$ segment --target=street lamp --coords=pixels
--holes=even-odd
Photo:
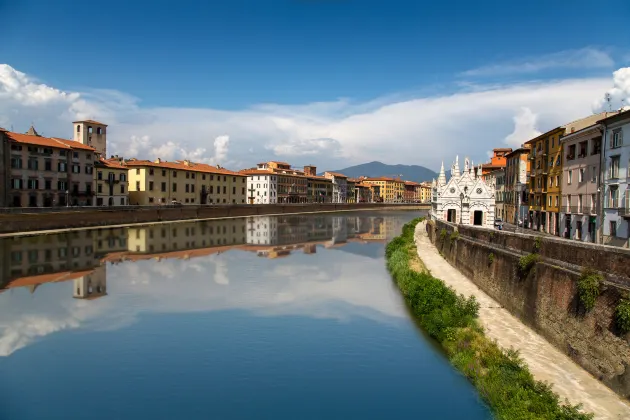
[[[66,207],[69,207],[69,191],[67,190],[65,191],[66,199]]]
[[[463,204],[464,194],[462,193],[460,193],[460,226],[463,222]]]

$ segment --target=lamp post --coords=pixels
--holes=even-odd
[[[66,207],[69,207],[69,191],[67,190],[65,191],[66,199]]]
[[[463,224],[463,204],[464,194],[462,193],[460,193],[460,225]]]

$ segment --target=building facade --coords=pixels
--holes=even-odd
[[[505,217],[503,220],[516,225],[526,227],[525,223],[529,209],[529,190],[528,190],[530,166],[529,153],[529,148],[521,147],[509,153],[506,157],[504,196],[503,200]]]
[[[122,161],[116,158],[106,159],[101,158],[94,163],[94,178],[95,188],[94,205],[99,206],[123,206],[129,204],[129,193],[128,168],[120,163]]]
[[[0,207],[7,207],[9,203],[8,195],[10,183],[10,179],[7,172],[10,167],[10,151],[9,138],[4,134],[8,131],[0,127],[0,168],[4,168],[4,170],[0,170]]]
[[[385,177],[369,177],[362,180],[364,184],[372,185],[378,187],[378,191],[375,190],[378,194],[376,201],[391,202],[402,202],[404,199],[405,187],[404,181],[395,178]]]
[[[192,162],[188,160],[168,162],[158,159],[154,161],[130,159],[123,162],[128,169],[129,191],[129,204],[134,205],[163,205],[175,202],[183,204],[246,204],[247,175],[227,170],[221,167]]]
[[[328,203],[332,202],[333,192],[333,187],[332,180],[324,176],[317,176],[316,166],[309,165],[304,167],[304,173],[307,178],[307,201],[310,203]]]
[[[471,225],[489,228],[493,227],[495,215],[495,192],[493,186],[486,184],[482,177],[482,167],[478,168],[476,175],[473,167],[466,157],[463,171],[461,175],[457,158],[451,169],[451,178],[447,181],[443,164],[442,164],[438,180],[433,182],[433,193],[431,211],[431,219],[440,220],[466,225]]]
[[[342,174],[334,172],[330,172],[326,171],[324,175],[326,178],[331,180],[332,184],[332,203],[343,203],[347,202],[348,192],[348,186],[347,177]]]
[[[74,130],[74,141],[93,148],[102,158],[106,158],[107,154],[107,135],[106,131],[107,125],[93,120],[84,120],[82,121],[77,121],[73,122]]]
[[[93,148],[72,140],[41,137],[32,126],[26,134],[7,132],[3,133],[7,137],[10,156],[10,165],[6,167],[9,171],[6,175],[9,180],[9,187],[6,193],[8,197],[8,205],[18,207],[87,206],[92,205],[94,192],[93,183],[94,163],[98,156]]]
[[[628,222],[630,218],[630,197],[628,189],[628,178],[630,174],[628,170],[630,155],[630,110],[605,118],[600,121],[603,130],[603,151],[600,163],[600,178],[603,178],[603,188],[601,188],[603,196],[601,200],[603,207],[601,214],[602,218],[600,228],[602,243],[610,245],[629,247],[630,227]]]
[[[247,176],[247,203],[252,204],[276,204],[278,199],[278,179],[277,175],[266,171],[261,171],[251,169],[253,170],[248,170],[240,171],[240,173]]]
[[[599,200],[600,163],[602,142],[601,128],[599,124],[595,124],[565,136],[561,139],[564,161],[561,179],[562,188],[560,232],[560,236],[570,239],[592,242],[597,242],[597,219]]]

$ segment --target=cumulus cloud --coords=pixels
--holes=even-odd
[[[536,129],[537,119],[537,115],[532,112],[530,108],[524,107],[519,110],[519,112],[513,117],[514,125],[514,131],[505,138],[505,143],[514,148],[518,148],[526,141],[538,136],[542,133]]]
[[[526,58],[498,64],[480,67],[463,72],[462,74],[466,76],[492,76],[531,73],[560,68],[566,69],[585,68],[613,68],[614,62],[610,55],[606,52],[595,48],[582,48],[584,49],[569,50],[533,57]]]
[[[261,160],[288,160],[294,165],[314,164],[323,170],[378,160],[388,163],[415,164],[437,169],[441,160],[451,160],[454,155],[465,153],[475,160],[485,160],[485,152],[507,141],[515,145],[529,132],[542,131],[588,115],[593,111],[593,102],[611,87],[610,78],[586,78],[502,85],[475,85],[474,89],[465,88],[443,95],[414,98],[391,96],[362,103],[354,103],[345,99],[330,102],[295,105],[264,104],[233,111],[210,109],[152,107],[141,107],[137,98],[115,91],[66,92],[45,85],[33,78],[4,65],[0,79],[0,114],[4,128],[14,125],[15,131],[26,131],[32,120],[40,132],[56,137],[71,137],[71,121],[77,118],[93,118],[108,123],[108,152],[128,157],[196,160],[236,169],[249,167]],[[627,91],[627,72],[622,70],[615,72],[614,93],[620,96]]]
[[[630,67],[624,67],[626,68],[621,68],[613,73],[613,87],[607,91],[603,96],[594,103],[593,108],[594,112],[601,112],[611,110],[616,110],[630,105]]]

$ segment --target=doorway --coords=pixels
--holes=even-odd
[[[473,224],[476,226],[482,226],[483,224],[483,211],[477,210],[473,212]]]
[[[456,210],[454,209],[448,209],[447,212],[447,221],[452,223],[456,223]]]

